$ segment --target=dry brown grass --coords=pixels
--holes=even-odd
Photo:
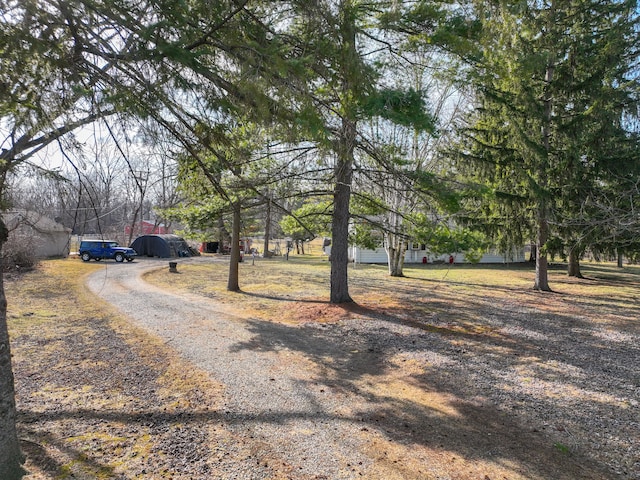
[[[226,291],[228,265],[222,262],[203,265],[180,264],[180,275],[174,275],[163,269],[146,275],[146,280],[168,290],[189,292],[213,298],[241,312],[243,316],[294,323],[313,321],[336,321],[365,310],[396,314],[408,320],[426,315],[444,315],[456,323],[458,329],[467,327],[472,331],[482,331],[482,312],[477,310],[477,317],[467,306],[474,303],[477,298],[502,300],[508,299],[523,306],[531,306],[555,313],[577,308],[592,310],[598,308],[605,314],[634,305],[640,283],[640,266],[631,265],[620,271],[613,264],[599,263],[585,263],[583,267],[585,279],[568,278],[563,264],[550,268],[550,283],[555,293],[541,299],[540,293],[532,290],[534,273],[530,265],[420,265],[407,265],[404,278],[390,278],[384,265],[353,265],[349,274],[350,290],[355,305],[329,305],[329,265],[325,258],[292,255],[289,261],[280,258],[249,260],[240,264],[241,294]],[[448,299],[445,305],[431,300]]]
[[[19,434],[27,459],[27,479],[102,478],[173,478],[178,470],[171,462],[172,452],[168,450],[169,441],[182,432],[195,428],[212,429],[216,419],[200,419],[194,428],[191,417],[215,410],[222,387],[211,382],[206,375],[189,365],[158,340],[133,327],[108,306],[86,291],[83,280],[85,275],[101,266],[68,260],[46,262],[36,271],[8,279],[6,286],[9,303],[8,313],[16,382]],[[194,477],[204,468],[195,461]],[[220,429],[218,436],[226,433]]]
[[[530,311],[548,317],[551,323],[573,319],[636,335],[639,329],[640,307],[637,302],[640,268],[631,265],[621,271],[611,264],[584,264],[585,279],[568,278],[563,265],[552,266],[549,279],[555,293],[540,293],[532,289],[534,272],[530,265],[494,266],[440,265],[406,266],[404,278],[388,278],[385,266],[358,265],[350,269],[350,291],[356,303],[349,305],[329,305],[328,263],[319,259],[293,256],[288,262],[278,258],[241,264],[241,294],[225,291],[227,264],[180,265],[180,276],[161,270],[148,275],[147,280],[168,289],[206,295],[224,303],[238,315],[288,324],[347,321],[351,318],[382,318],[440,335],[454,349],[463,352],[478,348],[488,355],[519,359],[514,368],[522,384],[537,381],[539,369],[563,379],[562,367],[526,350],[512,338],[504,335],[490,320],[495,311]],[[404,358],[391,358],[388,362],[395,365],[372,377],[364,376],[351,384],[364,396],[382,397],[391,405],[411,405],[440,419],[423,425],[428,431],[413,431],[402,441],[393,441],[372,428],[363,433],[368,445],[368,455],[376,461],[370,472],[371,478],[455,478],[460,480],[481,478],[522,479],[539,478],[540,474],[528,469],[525,462],[515,460],[529,457],[530,465],[541,462],[534,457],[545,458],[551,471],[564,471],[558,478],[608,478],[585,458],[565,456],[578,453],[569,444],[574,441],[570,434],[540,439],[535,432],[523,431],[517,423],[506,422],[500,412],[465,404],[470,399],[450,393],[459,380],[443,372],[435,373],[428,365],[409,362]],[[550,403],[560,405],[568,401],[598,404],[605,398],[565,383],[557,393],[544,392]],[[499,443],[515,452],[512,461],[460,455],[456,450],[480,451],[487,448],[487,435],[492,435]],[[466,426],[465,438],[452,439],[462,424]],[[439,436],[448,438],[441,444],[429,444]],[[407,413],[407,423],[423,422]],[[395,410],[394,415],[402,419],[403,412]],[[498,388],[514,388],[500,384]]]
[[[84,275],[103,267],[74,260],[45,262],[37,271],[8,279],[9,321],[15,367],[20,434],[27,457],[28,480],[61,478],[217,478],[215,467],[227,446],[240,457],[260,446],[245,443],[221,426],[217,412],[223,387],[183,360],[159,340],[131,326],[126,320],[83,288]],[[550,315],[582,317],[615,329],[637,332],[640,309],[637,303],[640,269],[632,265],[621,272],[611,265],[585,265],[586,279],[568,279],[562,269],[552,269],[550,282],[557,292],[546,296],[532,290],[533,272],[528,266],[407,266],[405,278],[389,279],[384,266],[357,266],[350,270],[350,291],[356,303],[344,306],[329,305],[329,264],[321,258],[292,256],[288,262],[280,258],[248,260],[240,264],[242,293],[226,292],[227,265],[223,263],[204,265],[180,263],[178,275],[162,269],[149,274],[145,279],[166,289],[189,292],[217,299],[240,316],[294,325],[312,321],[328,322],[380,316],[440,335],[454,347],[466,348],[473,339],[491,339],[481,346],[496,355],[513,355],[508,337],[503,339],[487,319],[488,308],[493,304],[535,309]],[[410,405],[431,415],[429,430],[414,432],[399,441],[369,426],[387,422],[383,417],[370,419],[363,431],[368,455],[375,460],[371,478],[387,479],[402,478],[511,479],[531,478],[521,464],[466,457],[438,443],[429,444],[432,438],[455,436],[461,411],[467,409],[476,423],[466,429],[470,438],[448,438],[449,445],[463,444],[472,452],[474,440],[484,448],[485,431],[515,446],[534,434],[519,431],[516,425],[494,423],[494,418],[483,418],[484,410],[465,404],[446,388],[425,388],[424,378],[437,376],[424,363],[391,357],[385,372],[376,377],[364,375],[352,384],[364,395],[380,396],[393,405]],[[577,467],[544,438],[542,443],[524,443],[551,464],[566,465],[566,478],[598,478],[579,475]],[[524,381],[541,362],[524,354],[519,369]],[[174,449],[194,449],[190,466],[175,462],[187,454]],[[193,438],[209,438],[209,444],[193,446],[189,440]],[[441,372],[441,381],[456,383]],[[294,478],[281,471],[275,478]],[[393,415],[401,419],[405,413],[396,410]],[[344,405],[345,413],[356,406]]]

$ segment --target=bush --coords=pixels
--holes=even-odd
[[[9,238],[2,248],[2,265],[3,271],[26,271],[34,269],[40,260],[35,256],[40,246],[38,240],[31,235],[19,232],[19,229],[10,233]]]

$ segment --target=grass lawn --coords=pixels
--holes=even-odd
[[[146,275],[146,280],[167,289],[188,291],[213,298],[230,306],[240,308],[246,315],[265,320],[276,319],[285,322],[328,321],[340,319],[344,312],[358,307],[395,313],[406,318],[437,314],[448,316],[459,322],[484,324],[483,312],[472,308],[479,299],[501,299],[558,311],[580,307],[587,308],[596,307],[605,311],[636,309],[640,276],[640,266],[630,265],[620,270],[612,263],[584,263],[582,269],[584,279],[571,278],[566,275],[566,265],[556,264],[549,268],[549,281],[554,293],[546,294],[533,291],[534,267],[528,264],[494,265],[405,265],[405,277],[390,278],[385,265],[351,265],[349,272],[350,293],[356,305],[335,306],[328,303],[330,264],[319,257],[291,255],[288,262],[281,258],[248,260],[240,264],[240,284],[242,293],[226,292],[228,265],[222,262],[203,265],[180,264],[178,275],[162,270]]]
[[[195,370],[157,339],[132,326],[108,305],[96,299],[84,286],[84,276],[101,268],[101,264],[81,262],[77,259],[44,261],[35,271],[6,277],[5,286],[8,302],[8,320],[12,350],[18,412],[18,432],[27,461],[28,480],[79,478],[83,479],[132,478],[170,478],[177,468],[169,446],[195,429],[213,429],[213,421],[189,425],[184,419],[217,408],[222,386],[210,381],[205,374]],[[194,478],[208,478],[201,472],[202,464],[196,461],[187,472]],[[206,460],[209,445],[189,446]],[[228,434],[219,428],[211,439],[223,441]]]
[[[28,480],[78,478],[215,478],[216,455],[223,455],[224,445],[237,445],[238,441],[211,413],[220,408],[224,387],[177,356],[173,350],[154,337],[134,327],[110,307],[84,290],[84,276],[105,265],[69,259],[43,262],[36,271],[7,277],[8,316],[17,392],[19,434],[27,459]],[[528,265],[405,265],[405,278],[389,278],[385,265],[350,265],[349,276],[353,305],[329,305],[329,263],[320,257],[291,255],[289,259],[246,259],[240,265],[241,293],[226,292],[227,264],[221,258],[205,264],[179,262],[178,275],[162,268],[145,275],[146,280],[165,289],[210,297],[244,318],[278,322],[291,327],[311,322],[347,322],[351,319],[381,319],[441,338],[442,354],[473,355],[488,359],[519,355],[510,375],[517,377],[509,387],[496,383],[496,388],[519,388],[538,383],[547,385],[540,401],[573,411],[580,404],[601,408],[593,393],[570,384],[551,387],[554,373],[562,370],[562,341],[571,340],[571,328],[587,327],[633,339],[639,339],[640,301],[640,267],[584,262],[583,279],[569,278],[561,264],[550,268],[551,294],[533,291],[533,268]],[[448,377],[450,372],[429,371],[427,362],[406,362],[399,353],[385,364],[398,366],[383,378],[364,377],[354,388],[375,395],[381,385],[394,385],[386,394],[393,402],[418,404],[433,411],[450,411],[452,395],[467,401],[457,389],[464,379]],[[608,461],[607,452],[583,447],[591,432],[578,426],[548,433],[549,462],[562,462],[565,455],[602,465]],[[425,465],[412,464],[416,452],[437,466],[452,461],[442,449],[429,449],[419,442],[417,438],[382,442],[386,454],[406,459],[393,478],[408,478]],[[629,425],[620,425],[608,445],[617,452],[638,447],[627,441]],[[471,462],[457,457],[459,466],[442,467],[452,478],[470,479]],[[478,425],[489,425],[506,438],[519,438],[512,424],[499,426],[492,418],[477,418]],[[487,463],[487,478],[529,478],[507,476],[515,467]],[[633,452],[616,460],[630,471],[624,478],[634,478]],[[612,393],[611,410],[628,412],[631,407]],[[545,359],[539,349],[550,345],[560,353]],[[554,337],[541,334],[544,324],[557,329]],[[564,478],[584,478],[569,466]],[[189,438],[208,438],[207,444],[192,445]],[[442,424],[440,431],[455,432],[458,426]],[[512,315],[514,322],[510,337],[504,333]],[[529,408],[524,403],[507,407],[517,410]],[[495,381],[503,374],[496,366]],[[566,335],[556,334],[566,328]]]

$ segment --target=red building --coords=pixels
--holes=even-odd
[[[156,225],[155,223],[147,220],[143,220],[143,221],[136,223],[133,228],[134,234],[138,235],[161,234],[166,234],[170,233],[168,228],[163,224]],[[130,236],[132,228],[131,225],[126,225],[124,232],[126,236]]]

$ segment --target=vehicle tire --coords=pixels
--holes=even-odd
[[[81,259],[86,262],[87,262],[91,260],[91,257],[89,253],[85,252],[83,254],[82,252]]]
[[[133,258],[128,258],[126,259],[128,262],[132,262],[133,260]]]
[[[97,262],[99,262],[101,259],[101,257],[96,257],[95,260]]]
[[[116,253],[114,259],[115,257],[115,261],[119,263],[123,262],[125,258],[124,254],[120,253]]]

